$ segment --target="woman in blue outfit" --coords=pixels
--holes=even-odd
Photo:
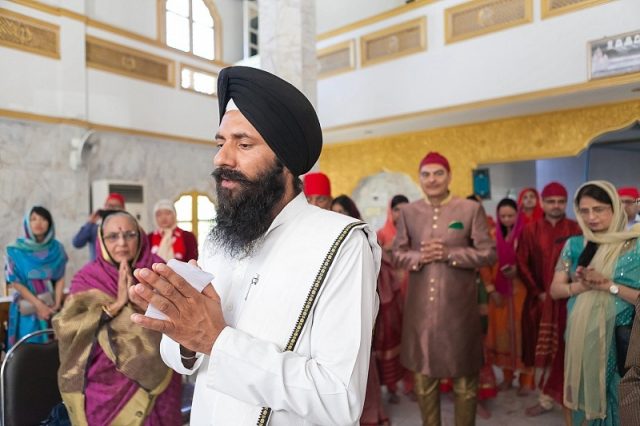
[[[55,228],[50,212],[43,207],[34,206],[25,217],[23,223],[24,236],[6,247],[5,282],[15,290],[14,299],[9,311],[8,340],[8,349],[22,337],[32,332],[48,328],[51,315],[60,309],[63,297],[65,268],[68,258],[61,243],[55,239]],[[39,342],[46,342],[46,336],[39,336],[30,341]]]
[[[572,411],[573,425],[606,426],[619,425],[618,385],[620,380],[616,362],[617,350],[614,335],[615,326],[631,324],[635,302],[640,294],[640,248],[638,241],[639,232],[637,228],[625,232],[627,218],[614,186],[607,181],[590,181],[579,188],[574,199],[574,210],[584,236],[571,237],[566,243],[558,262],[551,288],[551,296],[555,299],[568,298],[564,384],[564,404]]]

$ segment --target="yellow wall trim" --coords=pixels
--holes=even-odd
[[[426,29],[426,17],[424,16],[400,24],[394,25],[372,33],[360,37],[360,61],[362,67],[388,61],[411,54],[427,50]]]
[[[188,137],[178,135],[127,128],[94,123],[84,120],[66,118],[4,109],[0,109],[0,117],[24,121],[31,121],[52,124],[75,126],[97,131],[118,133],[135,136],[140,136],[177,142],[191,143],[196,144],[213,145],[213,136],[211,140]]]
[[[38,54],[56,59],[60,59],[60,44],[59,39],[60,27],[40,20],[5,9],[0,8],[0,45],[19,50]]]
[[[9,0],[9,1],[56,16],[62,16],[79,21],[90,27],[102,30],[130,39],[145,43],[170,52],[174,54],[178,54],[189,59],[210,65],[214,65],[220,67],[226,67],[230,65],[220,60],[210,60],[198,56],[191,53],[187,53],[170,47],[160,40],[147,37],[112,25],[104,22],[93,19],[68,9],[61,8],[48,5],[35,0]]]
[[[403,14],[415,9],[434,3],[440,0],[417,0],[415,1],[398,7],[382,13],[366,18],[336,29],[319,34],[316,36],[316,40],[319,41],[331,38],[357,29],[366,27],[370,25],[387,19],[396,16]]]
[[[86,39],[86,62],[87,66],[105,71],[173,87],[175,86],[175,63],[169,59],[160,57],[153,55],[105,40],[87,36]]]
[[[556,0],[541,0],[541,15],[543,19],[559,15],[576,11],[585,8],[609,2],[613,0],[587,0],[577,1],[572,4],[565,5],[564,2],[560,2],[561,4],[558,8],[554,4],[559,2]]]
[[[351,71],[355,68],[355,40],[351,39],[325,48],[317,51],[318,69],[318,79],[320,79]],[[331,58],[338,54],[346,54],[348,60],[341,64],[340,63],[335,66],[335,62],[331,64]]]
[[[377,138],[325,146],[320,157],[320,169],[330,177],[335,194],[351,194],[362,178],[384,171],[405,173],[417,182],[418,161],[429,151],[438,151],[447,157],[452,167],[452,191],[458,195],[467,195],[472,192],[471,171],[480,164],[519,161],[574,156],[586,149],[593,139],[604,133],[627,127],[640,118],[640,100],[519,117]]]
[[[495,32],[532,22],[533,18],[533,7],[532,0],[476,0],[445,9],[445,40],[447,44]]]
[[[522,102],[557,96],[577,93],[589,90],[618,86],[636,82],[640,83],[640,73],[633,73],[620,76],[598,79],[585,82],[526,93],[472,102],[414,112],[355,122],[323,128],[323,132],[328,132],[344,130],[359,127],[377,125],[402,120],[412,119],[462,111],[499,106],[518,102]]]

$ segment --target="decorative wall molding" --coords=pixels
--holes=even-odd
[[[129,135],[146,137],[166,140],[178,142],[209,145],[213,145],[213,140],[195,138],[165,133],[148,131],[137,129],[127,128],[101,124],[83,120],[52,116],[5,109],[0,109],[0,118],[4,118],[22,121],[31,121],[52,124],[64,125],[80,127],[90,130],[106,132],[120,133]]]
[[[428,151],[438,151],[449,158],[453,173],[452,192],[456,194],[468,194],[472,192],[471,171],[480,164],[519,161],[574,156],[583,151],[598,135],[627,127],[640,119],[640,100],[628,102],[546,113],[436,129],[431,130],[328,145],[324,147],[319,161],[320,169],[330,177],[334,193],[351,194],[362,178],[384,171],[406,173],[418,184],[417,167],[420,160]]]
[[[130,39],[135,40],[184,57],[190,60],[196,61],[210,66],[225,67],[231,65],[219,60],[210,60],[167,46],[160,38],[160,33],[157,34],[158,39],[154,39],[104,22],[93,19],[68,9],[53,6],[34,0],[8,0],[14,3],[18,4],[56,16],[62,16],[82,22],[89,27],[98,29]],[[219,41],[222,38],[218,37]]]
[[[427,50],[426,29],[426,17],[421,17],[416,19],[365,35],[360,38],[360,54],[361,66],[365,66],[387,61],[418,52]]]
[[[604,88],[615,87],[631,83],[640,83],[640,75],[634,73],[611,77],[602,78],[574,84],[546,89],[520,94],[512,95],[442,107],[408,113],[392,115],[388,117],[365,120],[323,128],[323,132],[331,132],[354,128],[362,126],[368,126],[377,125],[400,120],[466,111],[474,109],[501,106],[519,102],[523,102],[577,93]]]
[[[319,41],[327,39],[349,32],[366,27],[375,23],[394,17],[439,1],[440,0],[416,0],[382,13],[355,22],[333,30],[322,33],[317,35],[316,40]]]
[[[87,36],[86,39],[86,60],[87,66],[98,69],[173,87],[175,84],[175,63],[169,59],[153,55],[105,40]]]
[[[31,17],[13,12],[6,9],[0,8],[0,45],[57,59],[60,59],[60,44],[59,39],[60,27]]]
[[[355,67],[355,40],[350,40],[319,50],[317,54],[318,64],[318,78],[324,78],[353,70]]]
[[[497,31],[532,22],[533,9],[532,0],[473,0],[445,10],[445,40],[447,44]]]
[[[541,15],[543,19],[589,7],[613,1],[611,0],[541,0]]]

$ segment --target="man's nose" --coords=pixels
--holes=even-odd
[[[219,148],[218,151],[214,157],[213,163],[215,167],[226,166],[231,167],[235,167],[235,157],[232,152],[232,150],[229,144],[225,144]]]

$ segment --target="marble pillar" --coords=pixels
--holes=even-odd
[[[273,73],[292,83],[306,95],[314,105],[316,104],[317,72],[315,10],[315,2],[311,0],[259,0],[259,50],[262,69]]]

